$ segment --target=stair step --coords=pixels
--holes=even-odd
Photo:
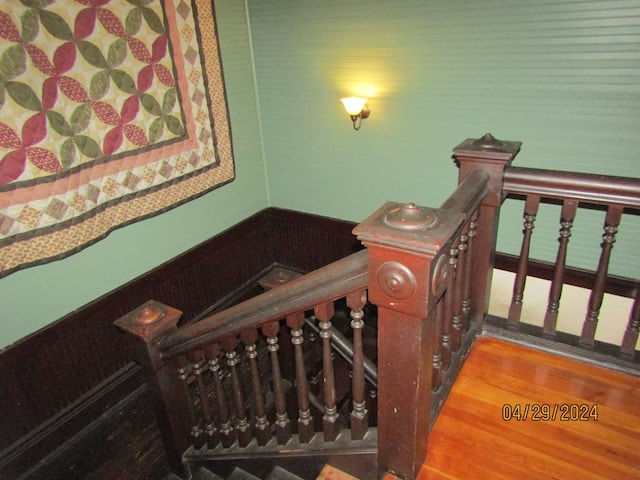
[[[266,480],[304,480],[304,479],[276,465],[269,475]]]
[[[224,480],[223,478],[219,476],[207,469],[203,467],[200,467],[195,473],[192,480]]]
[[[237,466],[227,478],[226,480],[261,480],[261,479],[253,475],[238,467]]]
[[[236,466],[226,479],[223,478],[204,467],[200,467],[193,476],[191,480],[260,480],[259,478]],[[275,466],[265,480],[305,480],[305,479],[279,466]],[[325,465],[325,467],[320,474],[319,479],[352,480],[357,480],[357,479],[329,465]],[[183,480],[171,472],[161,480]]]

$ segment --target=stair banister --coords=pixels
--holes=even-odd
[[[313,308],[315,305],[342,297],[351,292],[365,291],[367,284],[367,251],[362,250],[221,312],[207,317],[196,323],[178,329],[177,325],[182,315],[181,311],[151,300],[114,322],[116,326],[130,335],[133,339],[134,360],[141,365],[152,400],[171,470],[177,473],[183,472],[182,455],[193,442],[194,432],[190,430],[189,412],[184,408],[190,402],[171,358],[180,359],[193,350],[234,335],[238,335],[250,328]]]
[[[504,171],[519,150],[520,142],[500,142],[488,134],[480,139],[468,139],[453,150],[460,169],[458,189],[436,210],[409,204],[387,203],[353,230],[367,248],[369,268],[369,300],[378,307],[378,467],[406,479],[417,478],[427,453],[432,380],[432,359],[435,343],[435,308],[447,285],[447,275],[451,273],[448,256],[452,242],[469,219],[473,217],[475,235],[471,268],[473,278],[471,296],[471,316],[479,323],[487,310],[500,205],[502,201],[502,182]]]
[[[471,317],[480,323],[487,308],[504,171],[519,150],[520,142],[500,142],[487,134],[479,140],[468,139],[453,150],[460,169],[458,189],[437,209],[389,202],[353,230],[368,249],[352,255],[196,323],[177,329],[180,311],[152,301],[118,320],[116,324],[137,339],[136,358],[145,368],[170,462],[174,471],[180,471],[181,454],[193,440],[180,389],[171,357],[179,360],[189,352],[272,321],[287,318],[326,302],[368,289],[370,301],[378,306],[378,464],[380,471],[389,471],[402,478],[416,478],[426,457],[431,396],[434,343],[435,307],[449,285],[447,276],[451,271],[449,257],[453,243],[470,219],[474,223],[472,264]]]
[[[197,347],[241,332],[246,329],[275,320],[284,318],[292,314],[313,308],[315,305],[342,297],[345,293],[366,288],[367,282],[367,251],[363,250],[328,265],[227,309],[204,318],[198,322],[184,327],[163,338],[159,347],[164,358],[171,358]]]

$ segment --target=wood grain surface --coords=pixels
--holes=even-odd
[[[640,478],[640,378],[634,377],[490,338],[478,338],[431,433],[427,459],[418,479],[577,479]]]

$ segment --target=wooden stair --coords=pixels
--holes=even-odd
[[[199,468],[193,475],[192,480],[304,480],[304,479],[280,467],[275,466],[265,479],[256,476],[238,467],[234,468],[229,475],[222,477],[205,468]],[[164,480],[182,480],[181,478],[173,474],[165,476]]]
[[[222,477],[203,467],[198,469],[193,475],[192,480],[307,480],[311,477],[301,477],[281,467],[275,466],[265,478],[258,477],[238,467],[234,468],[228,476]],[[316,478],[316,480],[360,480],[330,465],[325,465]],[[181,478],[173,474],[169,474],[162,480],[182,480]]]

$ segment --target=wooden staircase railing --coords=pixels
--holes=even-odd
[[[640,326],[640,278],[618,279],[618,283],[626,282],[627,288],[617,288],[616,294],[631,298],[632,302],[625,331],[616,349],[613,345],[598,345],[595,336],[597,327],[607,328],[607,325],[600,325],[599,318],[605,292],[614,290],[607,286],[613,283],[609,268],[613,248],[625,216],[630,220],[640,214],[640,179],[517,167],[506,168],[504,176],[503,193],[524,200],[523,217],[523,237],[515,271],[513,294],[507,320],[508,327],[512,330],[518,330],[521,326],[526,280],[530,273],[530,264],[535,263],[530,254],[535,225],[541,203],[553,202],[561,205],[557,253],[550,280],[546,312],[542,312],[544,320],[541,333],[543,338],[554,340],[561,332],[557,331],[563,288],[566,284],[579,283],[590,290],[588,302],[584,307],[584,318],[581,334],[574,339],[566,338],[564,343],[573,344],[585,351],[596,352],[601,351],[625,361],[634,361]],[[603,228],[599,253],[595,248],[593,257],[598,259],[595,271],[571,269],[566,261],[576,214],[581,208],[603,211]],[[568,280],[569,271],[579,282]]]
[[[372,438],[377,442],[377,472],[358,472],[359,478],[377,478],[379,472],[390,472],[402,478],[416,478],[425,458],[429,430],[487,312],[503,172],[520,149],[518,142],[501,142],[488,135],[476,140],[468,139],[453,151],[460,170],[460,185],[439,209],[387,202],[353,231],[368,248],[186,327],[178,328],[180,310],[151,301],[116,321],[116,325],[135,339],[137,361],[143,366],[172,469],[180,473],[185,452],[192,452],[201,459],[223,456],[226,450],[249,448],[255,459],[262,447],[291,452],[292,448],[305,450],[304,444],[317,446],[319,430],[326,445],[337,444],[343,451]],[[338,411],[331,341],[335,302],[341,298],[350,310],[353,346],[351,404],[347,416]],[[368,416],[366,388],[368,364],[363,351],[363,312],[367,299],[377,307],[377,429],[371,430]],[[313,312],[321,338],[322,410],[314,411],[315,400],[309,389],[310,351],[305,348],[304,331],[309,312]],[[287,397],[295,397],[294,408]],[[349,427],[348,439],[342,427]]]

